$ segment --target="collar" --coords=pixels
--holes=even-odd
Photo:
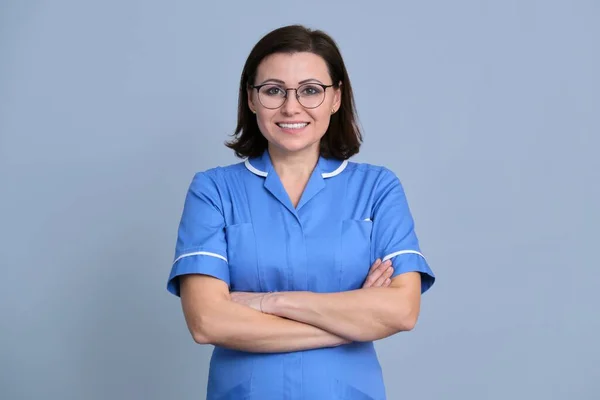
[[[268,150],[265,150],[261,156],[246,159],[244,163],[247,169],[258,176],[267,177],[269,173],[274,170]],[[319,159],[316,167],[323,178],[331,178],[341,173],[346,167],[349,161],[330,158],[319,157]]]

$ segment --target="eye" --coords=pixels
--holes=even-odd
[[[307,86],[302,86],[299,91],[301,96],[311,96],[320,95],[323,91],[323,90],[320,86],[316,85],[305,85]]]
[[[280,87],[275,85],[269,85],[261,87],[260,92],[265,95],[270,96],[275,96],[280,97],[285,95],[285,91]]]

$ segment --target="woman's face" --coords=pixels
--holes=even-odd
[[[269,141],[269,149],[284,153],[293,153],[319,151],[319,143],[328,128],[331,115],[339,109],[341,98],[341,89],[332,87],[324,89],[314,83],[329,85],[333,83],[329,75],[328,69],[324,59],[317,55],[309,52],[300,52],[296,53],[275,53],[265,58],[260,64],[257,70],[254,86],[269,84],[261,90],[260,99],[257,89],[248,89],[248,105],[256,114],[258,126],[264,137]],[[306,108],[298,101],[295,90],[288,91],[287,99],[281,107],[274,109],[267,108],[277,103],[286,89],[299,87],[303,88],[299,94],[305,104],[311,106],[315,100],[320,98],[318,91],[324,91],[324,101],[315,108]]]

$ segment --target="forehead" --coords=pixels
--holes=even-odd
[[[276,53],[265,57],[259,65],[257,71],[256,78],[256,82],[260,82],[269,79],[278,79],[290,84],[294,84],[307,79],[317,79],[323,82],[330,80],[327,65],[325,61],[321,56],[308,52],[299,52],[295,53]]]

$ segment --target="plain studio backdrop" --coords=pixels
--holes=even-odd
[[[0,0],[0,400],[203,399],[212,347],[194,344],[186,328],[179,301],[165,290],[173,256],[177,228],[187,188],[195,171],[240,161],[223,144],[235,127],[239,77],[250,48],[268,31],[294,22],[325,30],[339,43],[353,82],[365,143],[355,161],[383,164],[397,173],[405,187],[424,252],[437,276],[437,283],[425,296],[417,329],[377,342],[389,399],[570,399],[597,399],[600,391],[600,312],[598,238],[600,191],[600,3],[593,1],[409,1],[329,2],[157,1]]]

